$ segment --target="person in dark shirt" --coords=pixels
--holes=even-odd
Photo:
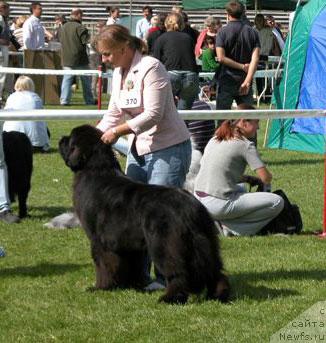
[[[71,12],[70,21],[63,25],[60,36],[60,40],[62,47],[62,55],[63,69],[69,70],[74,69],[89,69],[89,60],[87,52],[87,44],[89,41],[89,31],[82,23],[83,11],[78,8],[74,8]],[[61,89],[60,104],[66,106],[70,104],[71,96],[71,86],[75,76],[66,74],[63,78]],[[95,103],[91,89],[91,77],[83,75],[81,79],[83,90],[83,95],[86,105],[92,105]]]
[[[181,31],[188,34],[193,39],[194,43],[195,44],[196,44],[198,36],[199,36],[199,32],[195,29],[191,27],[188,20],[188,15],[185,13],[187,12],[182,11],[181,14],[182,18],[183,16],[184,24],[184,29]]]
[[[153,55],[154,49],[154,44],[158,37],[164,33],[165,31],[166,33],[165,24],[165,19],[166,19],[168,14],[166,13],[159,13],[158,16],[158,30],[152,32],[148,34],[147,41],[148,51],[149,55]]]
[[[186,110],[191,109],[192,105],[198,94],[199,86],[199,81],[196,61],[194,53],[194,42],[188,34],[181,32],[184,27],[184,24],[182,16],[176,13],[170,13],[165,21],[166,32],[159,37],[155,43],[153,56],[161,61],[165,66],[169,74],[172,86],[173,93],[177,102],[177,106],[179,110]]]
[[[238,1],[229,1],[226,8],[228,19],[228,24],[220,30],[216,38],[216,50],[218,62],[222,65],[218,77],[218,82],[216,109],[230,109],[234,99],[238,104],[243,103],[253,104],[252,85],[252,81],[257,68],[260,52],[260,43],[257,31],[249,25],[243,23],[241,19],[244,12],[244,5]]]

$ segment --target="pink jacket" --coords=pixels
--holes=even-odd
[[[121,68],[115,68],[112,81],[113,88],[108,111],[97,126],[100,130],[105,131],[126,121],[129,126],[137,136],[136,147],[138,154],[142,155],[172,146],[189,139],[189,132],[184,122],[179,115],[174,102],[171,85],[167,71],[160,61],[150,56],[145,56],[136,51],[129,71],[125,80],[125,84],[131,85],[134,90],[140,90],[141,98],[141,107],[129,109],[121,109],[119,105],[119,99],[121,90],[122,72]]]
[[[208,31],[208,29],[204,29],[199,35],[197,39],[197,41],[195,47],[195,54],[196,58],[199,58],[201,54],[201,48],[203,44],[206,37],[206,35]]]

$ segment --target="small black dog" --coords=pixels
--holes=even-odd
[[[31,185],[31,181],[33,166],[33,152],[31,143],[28,137],[24,133],[13,131],[9,132],[3,132],[3,146],[8,172],[8,185],[10,201],[15,202],[15,197],[17,194],[19,206],[19,217],[23,218],[27,216],[27,200]]]
[[[143,261],[144,254],[148,251],[155,265],[164,276],[167,283],[166,293],[159,300],[169,303],[185,303],[190,293],[198,294],[206,289],[208,299],[228,300],[230,289],[228,279],[223,273],[222,261],[219,252],[218,240],[214,223],[205,207],[190,194],[184,190],[135,182],[124,175],[110,145],[105,144],[100,140],[102,132],[91,126],[83,125],[72,130],[71,135],[62,138],[59,143],[59,150],[65,162],[75,174],[73,190],[74,208],[91,243],[91,249],[96,271],[96,289],[110,289],[118,287],[131,287],[140,288],[144,286],[145,280]]]

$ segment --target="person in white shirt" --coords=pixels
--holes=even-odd
[[[40,21],[40,18],[42,14],[42,7],[40,2],[32,2],[30,7],[30,11],[32,15],[26,20],[23,26],[23,35],[24,49],[36,50],[41,49],[45,47],[45,30],[43,26]]]
[[[152,14],[153,12],[151,7],[149,6],[144,6],[142,10],[144,18],[141,19],[137,21],[136,26],[136,37],[137,37],[143,40],[146,38],[149,28],[151,28],[151,22]]]
[[[15,84],[15,92],[10,95],[7,100],[5,105],[5,109],[20,110],[26,110],[43,109],[43,104],[41,99],[35,92],[35,88],[33,80],[27,76],[21,75],[17,80]],[[50,147],[49,135],[47,125],[45,121],[5,121],[3,127],[3,131],[16,131],[25,133],[31,142],[34,151],[46,152],[49,151]]]
[[[110,15],[108,19],[107,20],[106,25],[119,24],[120,18],[120,11],[119,7],[113,6],[109,6],[106,8]]]
[[[273,16],[270,15],[266,17],[266,22],[268,26],[272,28],[272,31],[276,39],[278,44],[281,51],[282,52],[284,48],[285,44],[283,35],[280,29],[277,25]]]

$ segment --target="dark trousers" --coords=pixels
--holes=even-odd
[[[252,88],[251,86],[248,95],[239,95],[239,90],[243,80],[238,81],[228,76],[224,76],[219,79],[217,86],[216,110],[231,109],[233,100],[235,100],[238,105],[244,103],[252,105],[254,102]]]

